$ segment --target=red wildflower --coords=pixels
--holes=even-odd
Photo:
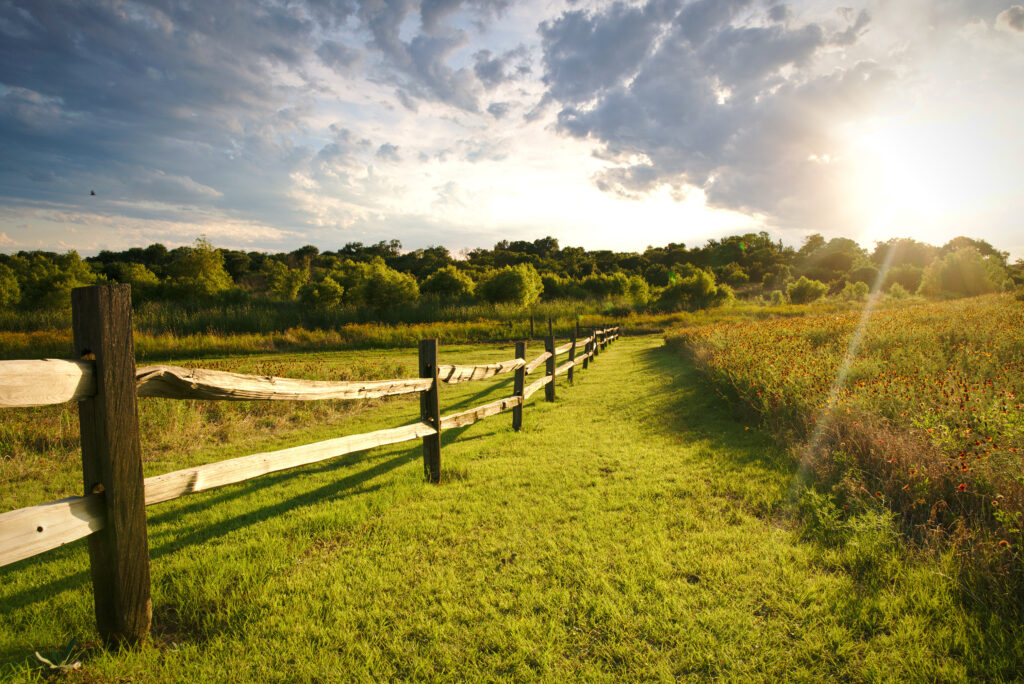
[[[957,488],[959,492],[963,492],[966,490],[967,486],[965,483],[961,483]]]

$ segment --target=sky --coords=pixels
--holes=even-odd
[[[988,0],[789,2],[745,0],[651,0],[647,2],[586,2],[579,0],[383,0],[0,2],[0,251],[74,249],[85,255],[160,242],[172,248],[204,235],[218,247],[286,252],[309,243],[330,251],[349,243],[399,239],[406,249],[442,244],[454,251],[552,235],[562,244],[628,252],[673,242],[696,246],[726,235],[760,230],[797,247],[809,233],[853,238],[868,248],[889,237],[911,237],[938,245],[960,234],[980,238],[1024,258],[1024,5]]]

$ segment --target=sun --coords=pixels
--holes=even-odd
[[[978,207],[987,191],[993,185],[995,170],[978,143],[976,127],[967,122],[951,118],[924,119],[908,117],[875,121],[865,126],[850,140],[854,161],[850,201],[857,202],[866,218],[865,235],[881,240],[897,235],[933,242],[941,238],[958,219],[967,220]]]

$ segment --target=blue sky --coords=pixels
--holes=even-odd
[[[903,235],[937,243],[965,233],[1024,257],[1024,126],[1024,7],[1005,1],[963,0],[839,3],[732,0],[655,0],[633,3],[484,0],[300,0],[284,2],[0,2],[0,250],[76,249],[84,253],[162,242],[172,247],[204,234],[218,246],[286,251],[308,243],[330,250],[349,242],[399,238],[408,249],[441,243],[455,250],[553,234],[564,244],[632,251],[672,241],[693,245],[736,231],[765,230],[793,245],[809,233],[853,237],[869,248],[874,240]]]

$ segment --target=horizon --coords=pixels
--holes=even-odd
[[[694,246],[727,236],[762,231],[794,247],[810,234],[853,239],[865,249],[897,235],[939,246],[960,235],[985,240],[1016,259],[1024,258],[1023,132],[1017,120],[1024,98],[1024,5],[1004,0],[842,4],[764,0],[655,0],[627,3],[488,0],[377,5],[363,0],[303,1],[282,6],[268,3],[237,8],[149,2],[9,6],[0,12],[0,100],[0,252],[76,250],[84,256],[146,244],[186,245],[201,234],[224,248],[284,253],[302,246],[397,239],[409,250],[442,244],[454,254],[508,240],[558,239],[562,244],[629,253],[672,242]]]

